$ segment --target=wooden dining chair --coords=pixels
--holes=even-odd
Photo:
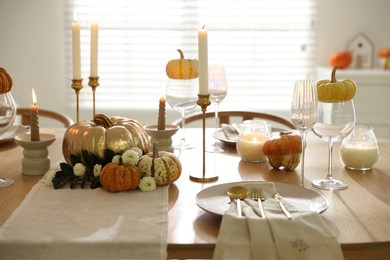
[[[65,126],[63,127],[68,127],[74,124],[74,122],[71,118],[66,115],[56,112],[48,110],[43,109],[39,109],[39,117],[43,117],[55,120],[63,124]],[[31,125],[30,110],[29,108],[17,108],[17,110],[16,114],[21,117],[21,124],[24,125]]]
[[[292,129],[297,129],[290,120],[280,115],[275,114],[271,113],[260,112],[242,111],[220,111],[218,113],[220,126],[222,124],[229,124],[233,123],[234,118],[237,122],[241,122],[245,120],[256,119],[261,119],[269,122],[272,126],[273,131],[278,131]],[[198,113],[193,114],[189,114],[185,119],[185,124],[193,123],[199,121],[200,124],[203,117],[202,113]],[[205,112],[206,119],[215,118],[215,113],[213,112]],[[177,120],[172,123],[177,125],[182,126],[181,118]]]

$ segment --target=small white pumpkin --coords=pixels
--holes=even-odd
[[[182,167],[179,158],[172,153],[164,151],[158,151],[158,147],[157,144],[153,144],[153,152],[143,155],[140,159],[137,166],[141,169],[142,177],[147,176],[155,177],[154,178],[158,186],[168,185],[177,180],[180,176],[182,171]]]

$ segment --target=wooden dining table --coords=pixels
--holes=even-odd
[[[179,179],[169,187],[167,250],[169,259],[205,259],[212,258],[221,222],[223,216],[205,211],[196,204],[196,197],[199,192],[206,188],[225,183],[247,181],[265,181],[283,183],[299,186],[301,181],[300,166],[292,171],[273,169],[267,162],[255,163],[242,161],[236,152],[235,145],[227,142],[217,143],[225,151],[216,153],[212,151],[214,140],[212,136],[213,129],[206,129],[205,172],[203,168],[202,128],[191,128],[186,130],[187,140],[196,147],[192,149],[174,151],[182,163],[183,170]],[[328,208],[320,214],[341,245],[345,259],[390,259],[390,140],[378,139],[379,151],[379,158],[373,169],[366,171],[350,170],[344,167],[339,157],[339,143],[335,143],[333,151],[333,174],[336,179],[340,179],[348,184],[348,189],[331,191],[315,189],[311,185],[311,180],[325,177],[327,173],[327,163],[328,147],[326,143],[309,132],[307,142],[305,168],[305,181],[303,189],[311,189],[325,196],[329,203]],[[18,207],[35,184],[40,180],[43,176],[30,176],[22,174],[22,166],[23,150],[14,141],[0,143],[0,177],[14,178],[15,182],[12,186],[0,189],[0,226],[4,223]],[[63,158],[62,151],[62,142],[65,129],[57,128],[45,128],[42,132],[56,134],[56,140],[49,148],[49,154],[51,161],[51,167],[57,167]],[[203,183],[190,180],[190,176],[202,177],[219,176],[217,181]],[[180,140],[180,130],[174,137],[173,143]]]

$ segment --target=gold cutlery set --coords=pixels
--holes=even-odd
[[[237,204],[237,212],[240,219],[242,216],[242,211],[241,200],[245,199],[246,198],[250,195],[251,199],[256,201],[258,202],[258,206],[260,210],[260,217],[265,219],[266,217],[263,205],[262,203],[265,199],[263,192],[260,188],[251,188],[251,192],[246,188],[242,186],[233,186],[227,190],[227,194],[232,200],[236,200]],[[281,199],[282,199],[282,196],[278,193],[274,193],[273,197],[278,203],[283,212],[286,216],[289,219],[293,218],[292,217],[290,213],[283,203]]]

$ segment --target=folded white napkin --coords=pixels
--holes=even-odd
[[[237,141],[239,134],[235,128],[231,125],[227,124],[221,124],[222,129],[227,139],[233,141]]]
[[[277,201],[271,197],[276,192],[272,183],[260,184],[262,189],[265,194],[266,199],[263,203],[267,219],[260,218],[257,201],[247,199],[242,203],[243,211],[243,218],[238,218],[236,204],[232,202],[230,208],[224,215],[222,221],[214,254],[214,259],[327,259],[343,259],[341,248],[336,239],[317,212],[307,211],[299,211],[297,206],[284,201],[286,206],[292,214],[292,219],[288,219],[281,210]]]

